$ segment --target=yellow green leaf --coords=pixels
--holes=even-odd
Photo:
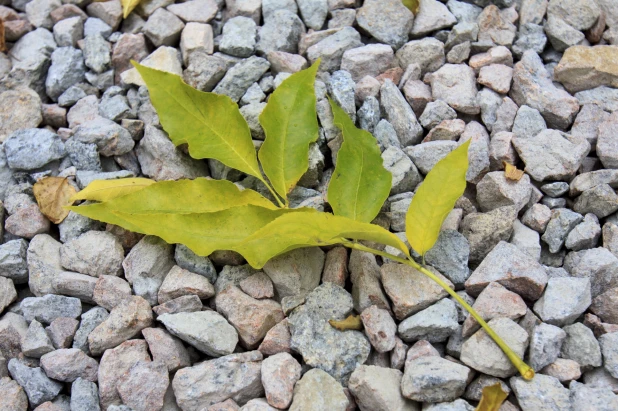
[[[233,249],[243,255],[250,265],[259,269],[271,258],[294,249],[312,246],[322,246],[336,244],[351,240],[366,240],[392,246],[409,255],[406,245],[394,234],[376,225],[357,221],[323,212],[309,213],[305,212],[301,213],[296,212],[283,215],[251,235]]]
[[[405,7],[406,7],[416,16],[418,13],[420,9],[420,0],[401,0]]]
[[[135,9],[140,2],[140,0],[121,0],[122,7],[123,11],[123,18],[126,19],[131,12]]]
[[[179,76],[150,68],[132,62],[148,87],[151,101],[157,112],[162,125],[175,145],[188,144],[189,154],[196,159],[213,158],[230,167],[263,180],[258,164],[255,150],[251,137],[250,130],[236,103],[227,96],[198,91],[185,83]]]
[[[96,180],[92,182],[85,188],[74,195],[71,199],[71,201],[81,200],[106,201],[140,190],[150,185],[155,183],[155,181],[147,178],[122,178],[124,179],[104,180]]]
[[[266,106],[258,119],[265,132],[266,138],[261,147],[258,155],[263,169],[276,192],[286,200],[288,192],[292,189],[308,168],[309,144],[317,140],[319,131],[316,113],[316,100],[314,86],[315,78],[320,62],[320,59],[309,68],[296,73],[287,78],[271,95]]]
[[[482,391],[482,396],[478,406],[475,411],[499,411],[502,404],[507,398],[508,394],[503,391],[499,382],[495,384],[490,386],[484,387]]]
[[[363,326],[361,319],[359,315],[353,316],[355,315],[349,315],[346,319],[342,320],[329,320],[329,324],[333,327],[340,331],[353,330],[362,330]]]
[[[60,223],[68,216],[69,210],[65,207],[73,203],[72,197],[76,192],[75,188],[69,183],[67,178],[55,177],[45,177],[33,185],[33,192],[41,212],[51,221],[56,224]]]
[[[343,143],[337,155],[337,163],[328,188],[328,201],[332,207],[334,214],[350,218],[357,221],[370,222],[376,217],[390,192],[392,176],[390,172],[384,168],[380,151],[375,138],[369,132],[357,128],[347,114],[336,103],[329,99],[330,105],[334,115],[334,123],[341,129],[343,136]]]
[[[434,245],[438,237],[442,223],[448,214],[453,208],[457,200],[464,192],[466,185],[466,174],[468,167],[468,148],[471,140],[468,140],[450,153],[436,164],[427,175],[424,181],[420,186],[414,196],[406,216],[406,236],[412,248],[422,256]]]

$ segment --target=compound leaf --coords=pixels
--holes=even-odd
[[[450,153],[433,167],[413,197],[406,216],[406,236],[413,249],[422,256],[434,245],[437,240],[442,223],[448,214],[453,208],[457,200],[464,192],[466,185],[466,174],[468,167],[468,148],[470,144],[470,139]]]
[[[323,212],[310,213],[306,212],[296,212],[283,215],[251,235],[233,249],[242,254],[250,265],[259,269],[271,258],[294,249],[312,246],[322,246],[342,243],[351,240],[366,240],[392,246],[409,255],[408,247],[394,234],[376,225],[357,221]]]
[[[33,185],[33,192],[41,212],[51,221],[56,224],[61,223],[67,216],[70,211],[64,207],[73,203],[71,199],[76,192],[75,188],[69,183],[67,178],[55,177],[45,177]]]
[[[96,180],[92,182],[85,188],[71,197],[71,201],[81,200],[104,201],[108,201],[121,196],[135,192],[155,183],[155,181],[147,178],[122,178],[124,179],[104,180]]]
[[[334,123],[341,129],[343,136],[343,143],[338,153],[336,166],[328,187],[328,201],[332,207],[334,214],[350,218],[357,221],[370,222],[376,217],[390,192],[392,176],[390,172],[384,168],[380,151],[375,138],[369,132],[357,128],[347,114],[333,101],[329,99],[330,105],[334,115]]]
[[[508,394],[503,391],[499,382],[490,386],[484,387],[482,391],[482,396],[480,401],[475,411],[499,411],[502,404],[507,398]]]
[[[195,159],[213,158],[230,167],[263,180],[258,164],[255,149],[252,142],[250,130],[237,105],[227,96],[198,91],[185,83],[179,76],[150,68],[134,62],[133,63],[148,87],[151,101],[159,116],[161,124],[175,145],[188,144],[189,154]]]
[[[292,75],[276,88],[259,118],[260,123],[265,131],[266,138],[261,147],[258,155],[263,169],[276,192],[286,200],[287,195],[306,171],[308,167],[309,144],[317,140],[319,131],[316,110],[316,99],[314,85],[316,74],[320,59],[309,68],[296,73]]]

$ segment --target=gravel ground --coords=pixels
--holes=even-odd
[[[0,0],[0,18],[4,21],[8,52],[0,54],[0,242],[0,410],[143,411],[288,410],[345,411],[474,410],[483,387],[500,381],[509,396],[501,411],[618,410],[618,194],[618,49],[618,8],[613,0],[422,0],[416,17],[397,0],[217,0],[146,0],[124,21],[119,0]],[[258,146],[265,135],[257,120],[270,93],[291,73],[323,59],[316,87],[321,138],[310,149],[310,169],[290,196],[293,204],[329,210],[325,193],[341,139],[325,96],[330,95],[360,126],[376,136],[386,168],[394,175],[391,195],[376,222],[402,235],[412,194],[435,163],[461,143],[471,139],[468,189],[444,223],[438,242],[425,258],[483,316],[502,338],[538,372],[533,381],[525,382],[494,343],[448,294],[413,268],[340,247],[300,249],[274,259],[258,272],[233,253],[223,252],[200,258],[187,249],[71,214],[57,226],[43,217],[32,195],[33,182],[47,175],[65,176],[79,189],[96,179],[144,176],[157,180],[212,176],[252,187],[253,181],[215,161],[197,161],[173,146],[162,129],[143,82],[129,60],[182,76],[194,88],[227,95],[239,104]],[[353,313],[361,314],[364,331],[337,331],[327,322]],[[515,164],[526,173],[517,182],[505,178],[504,162]]]

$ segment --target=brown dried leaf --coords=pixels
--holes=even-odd
[[[360,316],[349,315],[345,320],[329,320],[330,325],[340,331],[351,330],[361,330],[363,327],[362,322]]]
[[[513,165],[503,160],[503,164],[505,168],[505,177],[509,180],[515,181],[519,181],[523,176],[525,171],[517,169],[515,165]]]
[[[6,50],[5,33],[5,29],[4,22],[1,18],[0,20],[0,52],[5,52]]]
[[[499,382],[495,384],[490,386],[484,387],[482,391],[482,396],[478,406],[475,411],[498,411],[503,403],[507,398],[508,394],[503,391]]]
[[[75,188],[69,184],[67,178],[53,177],[46,177],[34,184],[33,191],[41,212],[51,221],[56,224],[60,223],[65,219],[70,211],[64,207],[72,205],[70,198],[76,194]]]

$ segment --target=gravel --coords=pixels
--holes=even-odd
[[[121,2],[14,0],[0,6],[8,52],[0,54],[0,320],[0,409],[169,410],[473,410],[484,386],[499,382],[512,394],[503,409],[566,410],[614,410],[617,396],[618,272],[618,145],[614,142],[618,105],[618,75],[611,63],[616,60],[618,15],[610,0],[422,0],[415,15],[398,0],[204,0],[143,2],[123,21]],[[495,344],[455,300],[422,273],[394,261],[341,247],[297,249],[273,259],[259,272],[231,252],[199,257],[184,245],[170,245],[71,213],[57,227],[42,214],[32,194],[32,185],[44,175],[62,176],[81,189],[95,179],[134,177],[173,180],[212,176],[255,188],[244,176],[214,161],[194,160],[169,140],[132,61],[178,75],[198,90],[226,95],[239,105],[257,145],[266,137],[258,119],[274,90],[286,77],[322,59],[315,87],[321,138],[310,147],[310,169],[290,196],[290,202],[328,210],[326,191],[341,140],[326,97],[333,98],[359,127],[375,135],[386,168],[393,176],[390,196],[376,221],[404,240],[406,210],[427,173],[453,149],[470,139],[468,188],[444,222],[435,246],[425,254],[426,267],[459,293],[538,373],[530,383],[521,379]],[[336,330],[328,322],[359,315],[363,330]],[[525,172],[517,182],[505,176],[503,161]]]

